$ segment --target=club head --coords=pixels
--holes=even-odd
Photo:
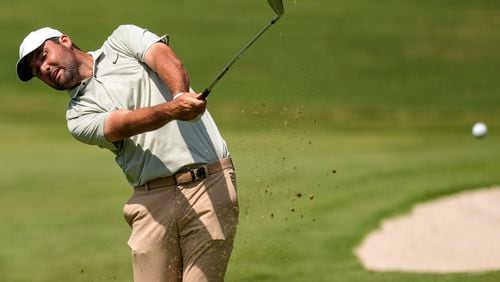
[[[268,0],[269,5],[271,6],[274,11],[278,16],[282,16],[284,13],[284,8],[282,0]]]

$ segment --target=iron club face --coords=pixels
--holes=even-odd
[[[282,0],[268,0],[268,2],[271,7],[278,16],[282,16],[284,13],[284,8]]]

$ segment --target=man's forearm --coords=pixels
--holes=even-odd
[[[172,101],[149,107],[133,110],[119,110],[109,113],[104,126],[104,134],[107,140],[111,142],[119,141],[141,133],[158,129],[167,123],[173,120],[192,120],[205,111],[206,107],[206,101],[199,100],[197,97],[199,95],[192,93],[188,93]]]
[[[166,45],[158,42],[149,49],[145,56],[145,62],[152,70],[156,72],[162,81],[167,85],[170,90],[172,95],[174,95],[180,92],[189,92],[189,77],[187,71],[185,70],[181,61],[176,55],[171,48]]]
[[[162,65],[158,66],[157,72],[160,78],[169,88],[173,96],[174,94],[181,93],[189,92],[189,78],[187,72],[180,61],[176,62],[169,62]]]
[[[120,110],[111,112],[106,120],[105,125],[104,132],[107,140],[111,142],[119,141],[144,132],[155,130],[161,127],[172,120],[174,120],[170,113],[171,112],[169,103],[164,103],[155,106],[139,109],[133,111],[127,110]]]

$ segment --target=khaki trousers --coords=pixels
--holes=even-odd
[[[204,180],[176,186],[172,185],[150,190],[135,190],[132,196],[124,207],[124,217],[132,229],[128,244],[132,251],[134,282],[199,281],[223,281],[233,246],[238,218],[238,206],[235,173],[231,167],[207,176]]]

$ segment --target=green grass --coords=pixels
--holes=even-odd
[[[234,67],[212,93],[209,107],[229,145],[237,167],[241,214],[235,247],[226,281],[499,281],[500,273],[437,275],[394,273],[374,273],[364,270],[353,254],[353,248],[386,217],[409,211],[414,204],[464,190],[500,184],[500,95],[500,55],[499,51],[500,4],[495,1],[436,0],[409,1],[285,0],[286,14]],[[52,25],[65,31],[84,49],[97,49],[116,26],[125,23],[135,23],[172,36],[172,46],[183,59],[196,89],[202,90],[221,68],[273,15],[265,1],[165,1],[149,0],[138,2],[73,1],[70,6],[58,1],[29,1],[0,3],[1,42],[0,49],[0,206],[4,209],[0,216],[0,281],[131,281],[130,255],[126,243],[129,231],[120,211],[131,191],[109,152],[77,143],[67,132],[64,119],[68,96],[64,93],[53,92],[39,82],[23,84],[16,80],[14,71],[19,41],[34,27]],[[472,124],[480,119],[488,124],[491,136],[477,141],[470,134]]]
[[[407,281],[407,277],[414,277],[415,281],[430,281],[448,276],[375,275],[361,270],[351,252],[365,233],[376,227],[380,219],[409,209],[413,203],[470,188],[487,186],[498,182],[497,139],[480,142],[473,140],[467,135],[450,129],[444,133],[438,134],[425,130],[409,131],[405,129],[396,129],[392,132],[377,133],[369,131],[359,132],[311,132],[308,136],[313,143],[301,142],[293,132],[275,134],[263,133],[251,137],[245,136],[245,143],[261,148],[260,157],[250,148],[237,152],[236,157],[262,162],[261,166],[254,166],[255,161],[242,161],[243,171],[254,171],[250,176],[239,178],[244,183],[254,183],[242,192],[242,201],[249,215],[244,215],[233,264],[234,281],[389,281]],[[452,276],[459,281],[462,276]],[[498,274],[490,274],[497,279]]]

